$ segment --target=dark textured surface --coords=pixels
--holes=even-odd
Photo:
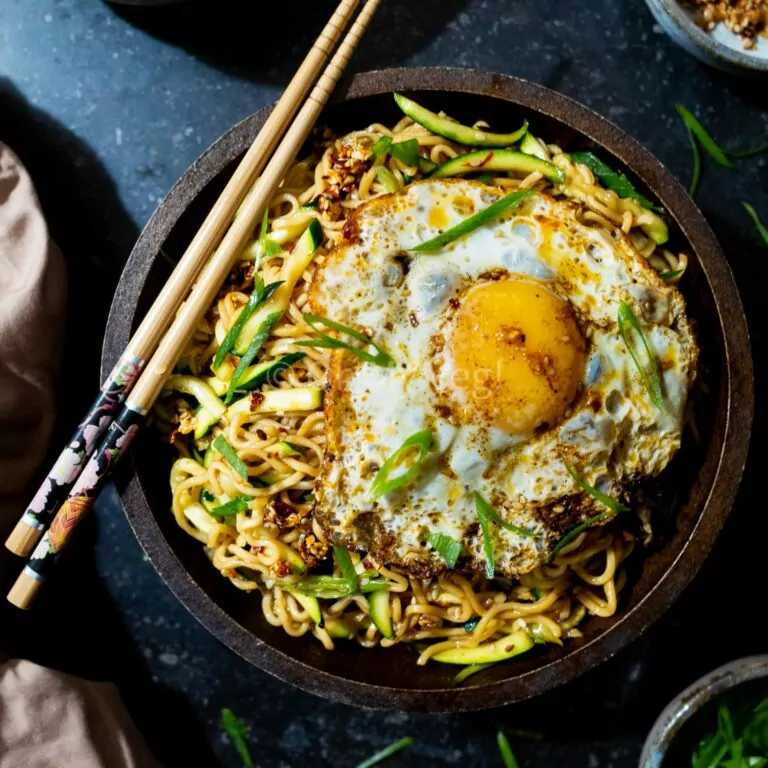
[[[239,764],[217,728],[219,708],[230,705],[248,721],[258,765],[350,765],[388,741],[410,733],[420,744],[401,765],[499,765],[492,738],[498,724],[542,730],[544,742],[517,741],[521,766],[635,766],[644,734],[666,701],[702,672],[736,656],[763,651],[764,563],[762,557],[768,525],[758,497],[759,468],[748,471],[735,511],[708,564],[680,601],[653,629],[615,659],[575,683],[523,705],[478,715],[435,717],[362,712],[302,694],[249,667],[200,629],[147,565],[111,494],[81,538],[81,560],[70,559],[34,614],[20,618],[0,609],[2,647],[69,671],[118,682],[132,713],[160,758],[170,765]],[[0,20],[0,136],[16,148],[33,172],[55,235],[69,259],[71,294],[69,361],[62,384],[62,429],[68,432],[96,384],[101,336],[114,285],[136,235],[160,198],[202,149],[232,124],[274,98],[331,9],[332,3],[275,4],[203,2],[166,9],[113,9],[94,0],[2,0]],[[744,146],[759,143],[768,132],[766,89],[704,68],[661,35],[641,1],[580,3],[453,0],[429,4],[388,1],[375,21],[354,66],[356,70],[406,64],[478,66],[527,77],[575,97],[618,123],[685,179],[691,158],[672,105],[685,101],[725,143]],[[699,202],[718,235],[734,269],[751,320],[754,348],[761,351],[760,311],[767,256],[738,202],[748,198],[768,217],[765,157],[740,162],[737,173],[707,166]],[[765,368],[757,354],[759,393]],[[757,435],[764,423],[758,396]]]
[[[451,683],[455,670],[437,663],[416,668],[411,651],[404,644],[392,649],[365,650],[344,643],[332,654],[324,653],[310,636],[298,641],[272,628],[254,608],[252,596],[235,593],[213,570],[197,544],[182,532],[168,513],[170,501],[166,475],[156,469],[171,462],[168,449],[149,431],[142,434],[131,458],[137,471],[122,497],[129,520],[146,553],[168,585],[205,627],[244,658],[305,690],[345,703],[400,710],[456,713],[518,702],[573,679],[628,644],[678,596],[706,557],[728,513],[744,465],[752,417],[752,372],[750,351],[742,344],[747,325],[728,266],[709,226],[673,176],[629,136],[597,114],[556,93],[528,81],[476,70],[452,68],[399,68],[358,75],[336,93],[340,102],[325,111],[320,120],[341,132],[377,121],[392,122],[399,118],[390,93],[406,92],[433,109],[450,100],[451,114],[469,124],[481,115],[492,124],[517,124],[527,115],[541,136],[556,137],[563,148],[583,147],[591,140],[621,160],[658,196],[672,222],[670,247],[686,247],[694,255],[686,276],[686,294],[692,316],[699,319],[702,371],[710,396],[697,409],[703,451],[696,451],[690,439],[666,477],[675,472],[674,492],[682,498],[671,530],[657,523],[658,545],[644,555],[623,596],[623,607],[616,617],[587,622],[582,642],[527,655],[513,664],[498,665],[457,690]],[[264,110],[236,126],[212,146],[177,183],[149,221],[132,252],[108,320],[102,362],[103,377],[113,367],[138,321],[168,275],[161,252],[173,258],[184,248],[227,177],[233,159],[247,150],[264,119]]]

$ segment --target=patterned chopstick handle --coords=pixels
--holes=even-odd
[[[117,463],[127,450],[137,431],[144,414],[129,403],[112,422],[104,439],[88,461],[73,487],[67,499],[53,518],[50,526],[33,551],[23,573],[38,581],[43,581],[53,567],[58,555],[70,540],[78,524],[90,511],[104,485],[108,482]]]
[[[42,532],[48,527],[57,511],[66,498],[100,440],[110,425],[143,368],[144,361],[133,356],[124,355],[120,358],[101,388],[100,394],[33,498],[19,523]]]

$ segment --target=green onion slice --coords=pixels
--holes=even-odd
[[[412,248],[413,251],[431,251],[436,250],[453,241],[471,232],[495,218],[516,205],[524,199],[534,194],[534,190],[519,190],[506,196],[439,235]]]
[[[391,583],[384,579],[364,579],[359,582],[359,587],[352,588],[350,581],[345,578],[325,575],[314,575],[305,577],[296,583],[281,582],[280,586],[286,590],[325,599],[340,599],[352,595],[358,591],[365,594],[380,591],[387,591],[391,589]]]
[[[324,317],[306,312],[303,316],[305,322],[322,338],[293,342],[297,346],[332,348],[344,348],[356,355],[359,359],[384,367],[393,367],[395,363],[392,357],[374,342],[372,338],[353,329]],[[318,329],[318,325],[324,326],[345,334],[372,347],[377,351],[375,355],[339,339],[334,338],[324,333]]]
[[[257,254],[255,262],[255,268],[258,269],[259,265],[263,259],[266,259],[282,251],[282,248],[275,241],[268,237],[268,210],[265,209],[261,224],[259,237],[257,243]]]
[[[637,201],[644,207],[663,214],[664,209],[657,205],[637,191],[633,184],[623,173],[616,171],[611,168],[591,152],[581,151],[570,153],[573,160],[577,163],[584,165],[589,168],[605,187],[613,191],[622,198],[631,198]]]
[[[667,271],[659,274],[659,277],[666,282],[672,281],[679,277],[684,273],[685,269],[679,269],[677,270]]]
[[[405,737],[391,744],[357,765],[356,768],[373,768],[383,761],[402,750],[413,744],[413,738],[409,737]]]
[[[247,728],[243,722],[236,716],[232,710],[228,708],[224,708],[221,712],[221,718],[222,726],[231,739],[242,761],[245,768],[254,768],[254,764],[246,741],[247,732]]]
[[[758,146],[742,150],[732,150],[728,149],[724,150],[726,154],[733,158],[744,158],[754,156],[768,151],[768,144],[764,144]]]
[[[226,503],[211,509],[210,514],[215,517],[228,517],[236,515],[244,511],[248,508],[248,505],[252,498],[246,495],[241,495]]]
[[[456,687],[466,680],[469,677],[493,666],[499,662],[490,662],[488,663],[469,665],[462,668],[455,676],[452,681],[452,686]]]
[[[375,168],[375,174],[378,182],[384,187],[387,192],[395,192],[400,188],[396,178],[390,169],[382,165]]]
[[[620,334],[639,372],[653,404],[660,410],[664,410],[664,400],[661,388],[661,379],[656,359],[651,349],[637,317],[630,307],[622,301],[619,307],[617,321]],[[638,356],[636,346],[630,337],[629,328],[633,329],[639,337],[647,357],[647,366],[650,371],[650,377]]]
[[[357,592],[359,587],[359,582],[357,574],[349,552],[347,549],[341,546],[333,546],[334,556],[341,572],[343,579],[349,587],[351,593]]]
[[[201,491],[200,498],[202,502],[208,503],[213,503],[216,499],[215,495],[210,491],[205,488]]]
[[[483,539],[483,545],[486,558],[485,567],[485,575],[487,579],[492,579],[495,572],[494,547],[490,525],[490,519],[487,514],[487,509],[491,508],[482,498],[478,493],[475,494],[476,510],[480,523]]]
[[[391,144],[389,148],[389,153],[395,158],[401,161],[404,165],[418,168],[419,164],[419,144],[417,139],[410,139],[405,141]]]
[[[389,493],[410,483],[416,478],[421,468],[421,465],[427,457],[432,447],[433,437],[431,430],[423,430],[412,435],[386,460],[377,473],[373,481],[369,499],[374,500],[385,494]],[[412,460],[411,466],[405,471],[395,477],[390,477],[393,471],[399,467],[416,449],[417,453]]]
[[[595,524],[609,519],[613,516],[609,513],[601,513],[590,518],[575,526],[563,535],[553,549],[550,559],[554,559],[564,547],[568,545],[571,541],[583,531]]]
[[[379,156],[387,154],[393,141],[390,136],[381,136],[370,148],[371,153],[374,158],[378,158]]]
[[[697,138],[701,145],[714,160],[720,165],[727,168],[733,168],[733,165],[726,153],[714,140],[692,113],[681,104],[677,104],[676,108],[684,123],[693,136]]]
[[[742,204],[755,225],[764,243],[768,246],[768,230],[761,220],[753,206],[746,202],[742,202]]]
[[[497,734],[497,743],[505,768],[519,768],[518,763],[512,751],[511,746],[506,736],[502,730],[499,730]]]
[[[481,616],[474,616],[465,622],[462,626],[465,632],[470,633],[474,630],[481,620]]]
[[[449,569],[453,569],[461,553],[462,547],[462,543],[451,537],[443,534],[434,534],[430,532],[425,536],[426,540],[445,562]]]
[[[488,518],[498,525],[511,532],[524,537],[535,538],[537,534],[503,520],[494,509],[483,497],[476,493],[476,505],[477,503],[477,498],[484,508],[484,512]]]
[[[223,435],[218,435],[212,443],[215,450],[219,452],[226,462],[244,479],[248,479],[248,472],[246,466]]]
[[[254,290],[232,326],[226,335],[216,353],[211,366],[214,370],[218,369],[232,349],[242,329],[255,310],[272,295],[277,288],[284,282],[278,281],[265,285],[263,279],[257,275],[254,279]]]
[[[693,199],[698,189],[701,173],[701,157],[699,147],[694,134],[690,128],[687,128],[688,137],[692,148],[693,156],[693,166],[691,180],[688,189],[689,194]]]
[[[603,493],[589,484],[580,477],[568,462],[562,459],[567,471],[576,484],[583,490],[610,509],[612,512],[617,513],[629,511],[628,507]]]
[[[257,356],[275,326],[282,316],[283,310],[270,313],[261,324],[259,328],[239,362],[232,376],[225,398],[225,402],[229,404],[238,390],[239,383],[243,373],[250,365]]]

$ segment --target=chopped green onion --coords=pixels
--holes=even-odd
[[[411,183],[413,177],[407,174],[403,173],[403,181],[404,185],[407,185]]]
[[[260,262],[282,251],[281,246],[267,236],[268,222],[268,210],[265,209],[261,225],[259,237],[257,243],[257,253],[255,263],[255,268],[258,269]]]
[[[383,761],[412,744],[414,740],[410,737],[405,737],[391,744],[357,765],[356,768],[373,768]]]
[[[633,184],[623,173],[615,171],[591,152],[581,151],[570,153],[574,161],[589,168],[606,188],[613,191],[622,198],[630,198],[635,200],[644,207],[663,214],[664,209],[657,205],[637,191]]]
[[[232,741],[239,754],[245,768],[255,768],[246,740],[248,730],[244,723],[228,707],[221,710],[221,718],[222,726]]]
[[[430,532],[425,536],[426,540],[445,562],[449,569],[453,569],[461,553],[462,547],[462,543],[444,534],[434,534]]]
[[[484,514],[491,520],[498,525],[511,532],[524,537],[535,538],[537,534],[515,525],[507,522],[502,519],[491,505],[478,493],[475,493],[476,505],[479,504],[483,505]]]
[[[659,277],[666,282],[671,281],[679,277],[684,273],[685,269],[679,269],[677,270],[667,271],[659,274]]]
[[[489,507],[478,493],[475,494],[476,509],[479,519],[482,533],[484,550],[486,559],[485,566],[485,575],[487,579],[492,579],[495,572],[494,547],[490,525],[490,520],[487,515],[487,508]]]
[[[209,490],[204,488],[201,492],[200,497],[201,501],[208,503],[213,503],[216,499],[215,495]]]
[[[390,169],[383,165],[375,167],[375,174],[378,182],[384,187],[387,192],[395,192],[400,188],[396,178]]]
[[[601,513],[590,518],[575,526],[563,535],[553,549],[550,559],[554,559],[571,541],[583,531],[590,527],[594,524],[611,518],[613,516],[609,513]]]
[[[436,250],[453,241],[471,232],[505,212],[526,198],[534,194],[534,190],[521,190],[513,192],[437,236],[412,248],[415,251],[431,251]]]
[[[393,140],[390,136],[381,136],[370,148],[371,153],[374,158],[377,158],[382,155],[387,154],[391,145]]]
[[[753,156],[768,151],[768,144],[764,144],[755,147],[743,150],[734,150],[726,149],[725,151],[728,156],[735,158],[744,158]]]
[[[265,285],[263,279],[257,275],[254,279],[254,290],[232,326],[225,337],[217,351],[211,366],[214,370],[218,369],[232,349],[243,327],[256,309],[269,298],[279,286],[283,284],[283,281],[278,281]]]
[[[661,388],[661,379],[656,359],[651,349],[637,317],[630,307],[623,300],[619,307],[617,321],[620,334],[639,372],[653,404],[660,410],[664,410],[664,400]],[[650,378],[641,362],[636,349],[630,338],[629,328],[633,329],[639,337],[646,354],[648,367],[650,371]]]
[[[358,587],[353,588],[350,581],[345,578],[325,575],[310,575],[295,583],[281,583],[280,586],[287,590],[324,599],[341,599],[349,596],[359,591],[363,594],[391,590],[391,584],[387,579],[364,579],[360,581]]]
[[[502,730],[499,730],[497,734],[497,743],[505,768],[519,768],[517,761],[513,753],[509,742],[506,736]]]
[[[208,511],[213,517],[227,517],[236,515],[244,511],[248,508],[248,504],[251,502],[251,497],[245,495],[241,495],[229,502],[213,508]]]
[[[707,153],[720,165],[727,168],[733,168],[733,165],[724,150],[720,148],[711,136],[704,128],[694,115],[681,104],[677,104],[676,108],[684,123],[688,129],[698,140]]]
[[[481,620],[481,616],[475,616],[466,621],[462,626],[465,632],[470,633],[474,630]]]
[[[468,678],[473,675],[483,671],[495,665],[498,662],[491,662],[487,663],[469,665],[462,668],[455,676],[452,681],[452,686],[457,687]]]
[[[577,485],[595,499],[603,504],[614,513],[617,513],[629,511],[628,507],[603,493],[586,482],[577,474],[570,464],[563,459],[563,463],[568,473]]]
[[[389,153],[405,165],[418,168],[419,162],[419,144],[417,139],[410,139],[405,141],[391,144],[389,148]]]
[[[228,464],[244,479],[248,479],[248,472],[246,466],[223,435],[219,435],[215,439],[212,444],[215,450],[218,451]]]
[[[357,592],[359,587],[359,582],[357,574],[349,552],[347,549],[341,546],[334,546],[333,549],[335,559],[342,573],[343,578],[352,593]]]
[[[372,338],[360,332],[324,317],[306,312],[303,316],[305,322],[322,338],[293,342],[297,346],[319,347],[326,348],[344,348],[356,355],[359,359],[384,367],[393,367],[395,363],[391,356],[375,343]],[[324,333],[317,328],[318,324],[345,334],[374,348],[378,354],[372,354],[341,340],[332,337]]]
[[[269,314],[263,321],[240,360],[232,376],[225,398],[225,402],[229,404],[236,393],[243,373],[250,365],[257,356],[275,326],[282,316],[283,311],[281,310]]]
[[[768,246],[768,230],[761,220],[753,206],[743,201],[742,204],[755,225],[764,243]]]
[[[385,494],[389,493],[410,483],[416,478],[424,461],[431,450],[433,439],[432,430],[423,430],[412,435],[404,441],[402,445],[386,460],[377,473],[373,481],[370,494],[370,499],[374,500]],[[409,469],[395,477],[391,478],[391,474],[414,449],[418,450]]]
[[[532,591],[532,595],[533,595],[535,601],[540,601],[542,597],[542,593],[541,592],[538,588],[534,588]]]
[[[689,194],[693,199],[698,189],[701,172],[701,158],[699,148],[694,134],[690,128],[687,128],[688,137],[693,151],[693,166],[691,180],[688,189]]]

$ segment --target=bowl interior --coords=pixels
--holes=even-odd
[[[698,568],[728,511],[732,494],[730,490],[706,502],[713,493],[725,443],[730,392],[722,311],[713,286],[721,264],[700,262],[680,228],[672,226],[672,247],[686,249],[692,257],[682,288],[701,343],[701,382],[694,399],[697,437],[689,431],[682,450],[655,486],[659,502],[653,543],[631,564],[629,584],[622,593],[620,611],[611,619],[591,618],[585,625],[584,637],[562,648],[542,647],[512,663],[499,665],[474,676],[458,692],[450,684],[457,670],[447,665],[415,666],[416,655],[405,643],[390,649],[363,649],[355,644],[338,644],[336,652],[327,653],[313,637],[292,638],[263,620],[258,596],[237,591],[209,563],[200,544],[178,528],[171,513],[168,476],[173,453],[150,428],[138,436],[132,456],[136,471],[124,499],[133,527],[156,567],[193,613],[220,638],[256,664],[319,694],[370,705],[439,709],[484,707],[524,698],[580,673],[630,640],[663,611]],[[265,116],[260,113],[237,126],[205,155],[196,173],[209,178],[186,186],[183,178],[136,245],[148,270],[143,285],[134,288],[139,300],[128,307],[131,331],[148,308],[221,189]],[[622,164],[588,136],[584,126],[599,123],[608,139],[620,131],[578,106],[585,120],[581,132],[556,117],[531,113],[537,99],[529,96],[527,106],[487,95],[411,90],[411,94],[431,109],[444,109],[461,121],[487,120],[494,129],[512,129],[528,118],[535,133],[565,148],[595,149],[615,166]],[[388,92],[356,97],[329,107],[322,122],[339,133],[378,122],[394,124],[401,116]],[[672,215],[678,210],[675,193],[684,194],[678,184],[667,178],[654,186]],[[636,167],[647,179],[664,170],[653,161],[652,166]],[[673,566],[686,550],[689,564],[676,572]],[[129,322],[116,333],[118,340],[127,338]],[[652,195],[636,175],[637,186]],[[628,153],[637,145],[627,139]],[[105,364],[113,362],[107,349]],[[736,296],[736,315],[742,318]]]

